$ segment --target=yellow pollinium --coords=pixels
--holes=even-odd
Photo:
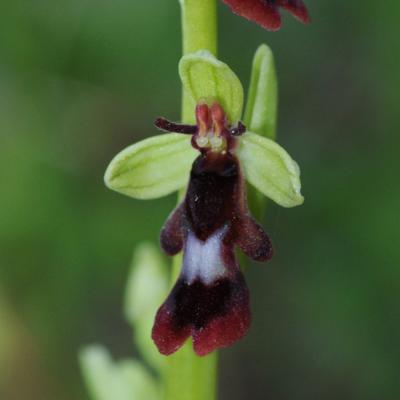
[[[207,149],[208,148],[213,151],[222,151],[226,150],[227,145],[226,141],[227,140],[219,135],[217,135],[213,132],[210,132],[206,135],[201,135],[201,134],[195,139],[197,144],[199,148]]]

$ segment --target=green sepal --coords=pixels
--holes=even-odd
[[[156,312],[158,308],[167,295],[169,287],[167,273],[168,270],[157,247],[151,243],[141,243],[135,248],[128,279],[125,294],[124,310],[126,318],[133,328],[133,334],[137,347],[147,362],[155,369],[160,370],[165,360],[159,353],[151,338],[151,332]]]
[[[190,143],[191,137],[186,135],[170,133],[156,136],[143,140],[126,148],[116,155],[107,168],[104,179],[106,186],[111,189],[134,198],[141,199],[151,199],[161,197],[176,191],[186,185],[188,181],[190,168],[195,158],[198,154],[192,147]]]
[[[244,122],[248,130],[271,139],[275,139],[276,135],[277,108],[278,96],[278,87],[276,74],[273,54],[271,50],[267,45],[263,44],[257,50],[253,60],[251,77],[246,108],[244,116]]]
[[[238,154],[243,167],[246,178],[249,182],[252,185],[262,193],[283,207],[292,207],[303,204],[304,199],[300,192],[301,187],[300,178],[300,171],[297,164],[284,149],[275,142],[269,139],[248,131],[241,138],[239,143]]]
[[[131,360],[125,360],[117,362],[113,361],[107,349],[102,346],[97,345],[93,345],[85,348],[80,352],[79,357],[80,364],[84,380],[92,400],[161,400],[161,391],[158,383],[139,361]]]
[[[241,118],[243,106],[243,88],[240,81],[233,71],[230,69],[228,65],[220,61],[207,51],[201,49],[201,51],[184,56],[179,63],[179,71],[183,86],[186,91],[195,104],[204,101],[210,104],[216,100],[222,106],[227,114],[229,120],[232,124],[236,122]]]

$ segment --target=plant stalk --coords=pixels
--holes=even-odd
[[[182,31],[182,37],[183,55],[193,53],[202,50],[207,50],[217,57],[217,5],[216,0],[179,0],[181,7]],[[195,123],[194,109],[195,105],[183,90],[182,99],[182,121],[188,123]]]
[[[216,352],[203,357],[196,356],[192,348],[192,344],[189,340],[178,352],[168,357],[166,364],[164,378],[164,400],[216,400],[217,378],[217,356]],[[181,5],[183,50],[183,55],[203,50],[207,50],[216,55],[217,51],[217,7],[216,0],[179,0]],[[186,123],[194,123],[194,103],[184,91],[182,97],[182,121]],[[174,256],[172,279],[174,283],[180,272],[182,260],[182,255]]]

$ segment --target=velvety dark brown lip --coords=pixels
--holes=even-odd
[[[261,227],[250,216],[247,207],[244,183],[238,160],[233,154],[227,153],[223,154],[208,152],[199,156],[193,164],[190,176],[190,180],[185,198],[170,217],[161,232],[161,247],[171,256],[184,248],[184,261],[192,248],[185,246],[189,234],[193,235],[199,243],[208,241],[217,232],[222,232],[217,254],[225,270],[223,277],[216,277],[212,282],[205,282],[201,274],[193,281],[189,281],[186,274],[188,266],[184,262],[181,275],[167,299],[157,312],[152,334],[153,340],[162,354],[170,354],[177,350],[189,336],[193,336],[193,345],[197,354],[204,355],[218,348],[229,346],[244,336],[249,328],[251,320],[248,288],[234,256],[234,246],[238,246],[249,256],[256,260],[268,260],[272,255],[272,247],[269,239]],[[211,267],[205,264],[204,269]]]

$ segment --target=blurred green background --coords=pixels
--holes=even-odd
[[[180,27],[178,2],[174,0],[151,1],[19,0],[0,3],[0,398],[6,400],[88,399],[77,365],[77,350],[87,343],[102,342],[117,356],[136,356],[129,327],[122,315],[123,294],[133,247],[142,239],[157,241],[158,232],[175,201],[174,196],[147,202],[133,200],[106,190],[101,179],[108,162],[121,148],[155,133],[151,123],[158,114],[179,120],[180,89],[176,66],[180,55]],[[282,209],[270,203],[263,223],[275,243],[276,255],[270,265],[255,265],[245,271],[252,293],[254,320],[250,335],[238,345],[221,352],[219,399],[290,400],[304,399],[381,400],[400,399],[400,245],[400,187],[398,178],[400,57],[398,45],[400,3],[391,0],[382,5],[373,0],[357,1],[307,1],[314,22],[306,28],[285,14],[283,30],[272,34],[232,14],[220,3],[220,58],[229,63],[247,86],[253,52],[262,41],[270,44],[275,54],[280,86],[280,105],[278,139],[301,165],[305,205],[296,209]]]

